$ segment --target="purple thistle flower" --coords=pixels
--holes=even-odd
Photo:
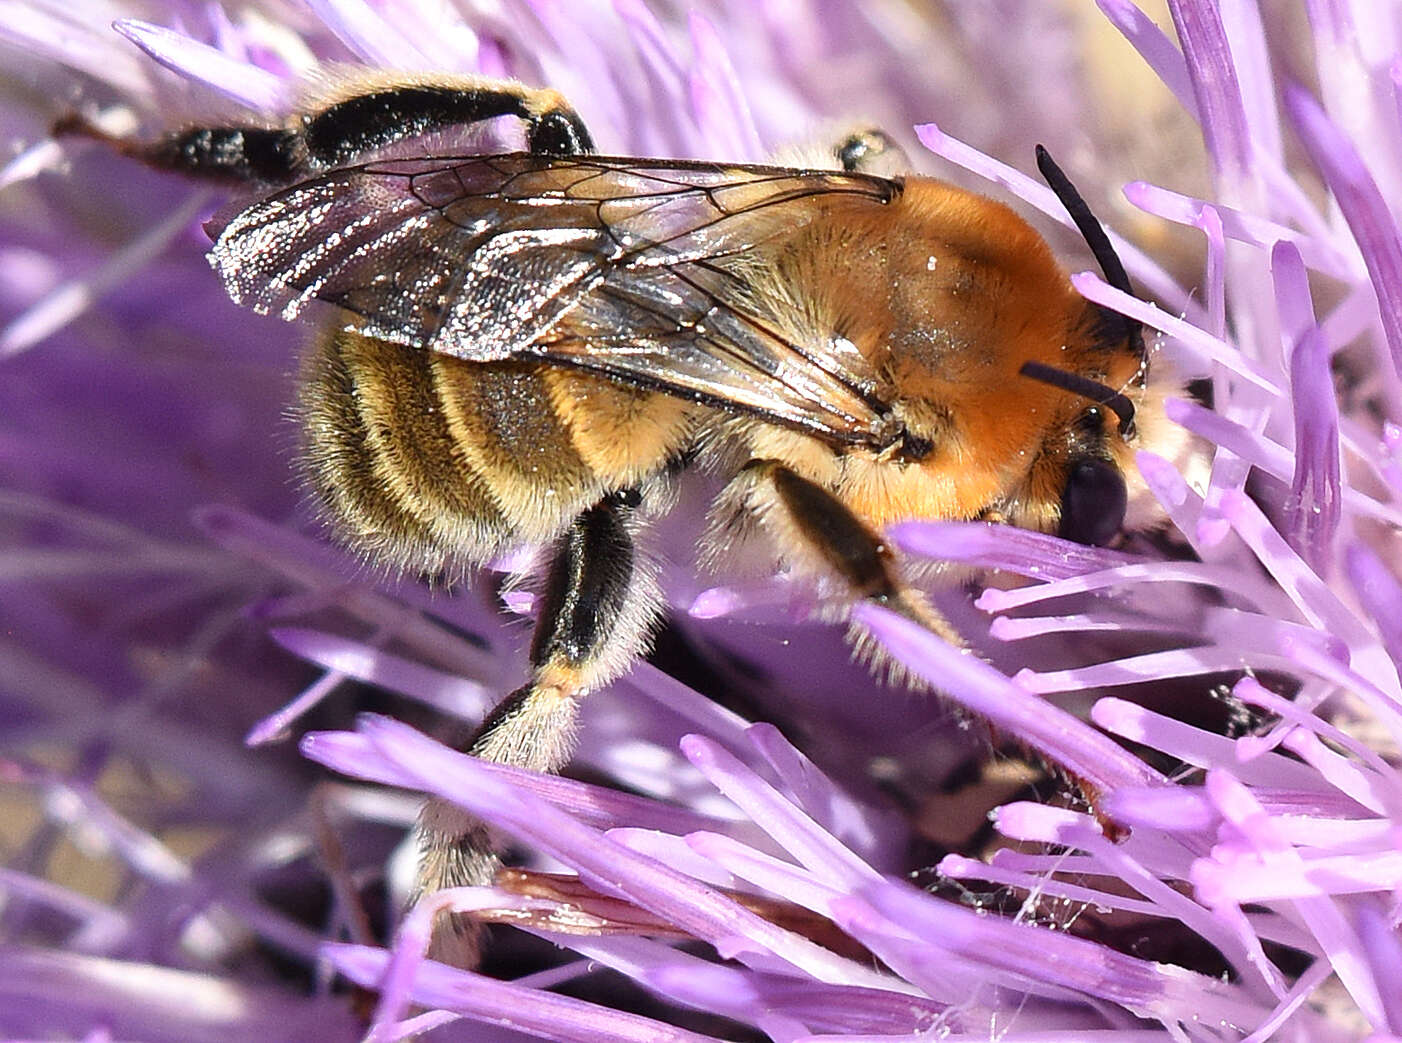
[[[0,885],[0,1029],[11,1035],[190,1040],[360,1038],[344,980],[377,993],[371,1038],[482,1038],[658,1039],[1345,1040],[1402,1037],[1402,775],[1402,593],[1394,535],[1402,519],[1402,241],[1398,228],[1402,6],[1319,0],[1306,6],[1314,66],[1286,47],[1307,24],[1255,5],[1172,0],[1162,27],[1129,1],[949,3],[938,18],[895,0],[852,5],[606,2],[186,4],[68,6],[47,1],[0,6],[6,92],[0,126],[14,153],[0,168],[0,690],[11,813]],[[662,566],[677,645],[588,700],[575,780],[476,763],[411,726],[477,719],[521,678],[529,596],[495,597],[488,581],[449,595],[358,568],[315,535],[289,476],[291,434],[282,423],[299,332],[232,307],[201,258],[211,194],[91,146],[47,137],[52,121],[77,105],[115,135],[285,108],[300,78],[329,63],[513,76],[565,92],[608,153],[757,160],[838,120],[873,119],[906,140],[919,170],[978,185],[1066,225],[1052,193],[1027,174],[1034,142],[1045,139],[1101,214],[1147,304],[1083,272],[1076,288],[1155,330],[1155,359],[1210,388],[1210,403],[1171,398],[1163,412],[1204,446],[1204,474],[1145,452],[1138,463],[1166,532],[1105,551],[983,523],[907,523],[890,536],[908,554],[979,578],[940,597],[977,656],[870,605],[855,614],[898,663],[975,717],[964,726],[931,697],[878,686],[818,616],[825,596],[787,581],[698,577],[683,554]],[[409,868],[400,838],[425,792],[459,804],[526,848],[527,882],[568,870],[571,886],[448,890],[398,921]],[[943,835],[936,793],[988,738],[1068,774],[1069,801],[959,795],[1003,841]],[[489,976],[423,961],[433,909],[478,910],[506,923]],[[1112,69],[1117,86],[1142,61],[1161,82],[1162,102],[1098,94],[1096,48],[1114,27],[1137,53]],[[667,545],[689,546],[696,513],[681,509]],[[330,781],[282,740],[296,733],[308,758],[356,782]],[[661,668],[684,670],[715,702]]]

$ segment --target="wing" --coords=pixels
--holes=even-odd
[[[210,257],[235,301],[292,319],[313,299],[345,308],[348,327],[365,334],[474,361],[538,358],[793,426],[839,444],[889,442],[891,422],[876,375],[855,347],[829,330],[807,329],[751,289],[744,268],[756,245],[810,221],[813,197],[850,193],[883,204],[897,191],[894,183],[865,175],[602,157],[551,158],[514,155],[391,161],[340,170],[278,192],[236,214],[220,232]]]

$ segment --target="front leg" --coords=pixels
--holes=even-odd
[[[662,605],[653,570],[638,558],[633,535],[638,495],[631,490],[611,495],[580,515],[557,544],[548,572],[530,653],[532,680],[506,697],[490,714],[467,745],[467,752],[486,760],[542,772],[557,772],[566,765],[574,749],[580,698],[623,672],[642,650]],[[416,829],[421,863],[412,902],[441,888],[490,884],[501,861],[488,827],[451,803],[434,797],[427,802]],[[474,966],[478,959],[480,927],[468,917],[445,914],[435,925],[429,957],[462,966]]]
[[[721,502],[721,513],[760,525],[775,546],[794,559],[794,564],[806,574],[840,580],[855,599],[869,600],[898,612],[957,645],[964,645],[961,638],[925,597],[902,577],[897,559],[884,539],[859,519],[843,502],[825,489],[775,460],[752,460],[727,487]]]
[[[79,134],[104,140],[122,152],[151,165],[194,176],[261,185],[288,185],[336,168],[352,165],[371,153],[411,139],[504,116],[514,116],[524,123],[529,152],[541,155],[571,155],[594,152],[594,143],[582,120],[557,91],[531,88],[516,82],[475,77],[406,77],[399,81],[381,76],[346,79],[320,91],[280,126],[241,125],[191,128],[166,135],[152,144],[114,138],[79,117],[66,117],[54,126],[55,135]]]

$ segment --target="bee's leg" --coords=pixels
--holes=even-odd
[[[653,570],[637,556],[633,535],[637,492],[616,493],[578,516],[556,546],[548,572],[530,652],[532,680],[506,697],[491,713],[465,747],[469,753],[487,760],[543,772],[556,772],[566,764],[574,748],[579,698],[622,673],[643,648],[661,607]],[[443,887],[490,884],[501,861],[487,827],[449,802],[434,797],[425,807],[417,828],[420,860],[415,900]],[[478,926],[463,916],[444,917],[435,926],[431,957],[467,967],[476,962]]]
[[[397,85],[381,81],[354,93],[344,92],[334,101],[295,117],[291,127],[301,138],[308,173],[344,166],[363,154],[408,139],[505,116],[515,117],[524,123],[528,150],[540,155],[573,155],[594,152],[593,140],[581,118],[556,90],[529,88],[517,82],[470,77],[459,77]]]
[[[850,131],[839,139],[831,151],[843,171],[872,174],[885,177],[893,177],[913,170],[913,165],[902,147],[886,132],[877,128],[861,127]]]
[[[775,460],[754,460],[746,465],[724,494],[723,510],[737,511],[759,521],[778,545],[801,554],[801,564],[808,572],[842,579],[855,597],[875,602],[910,618],[955,644],[963,646],[964,641],[925,597],[902,578],[896,557],[881,536],[870,529],[831,493]]]
[[[212,179],[270,185],[286,184],[356,162],[359,157],[402,141],[503,116],[517,116],[525,125],[528,150],[541,155],[575,155],[594,151],[593,140],[580,117],[556,90],[528,88],[516,82],[468,77],[398,83],[382,79],[357,86],[352,80],[330,100],[315,101],[279,126],[196,127],[168,134],[152,144],[112,137],[76,115],[62,118],[52,128],[56,136],[75,134],[99,138],[126,154],[158,167]]]

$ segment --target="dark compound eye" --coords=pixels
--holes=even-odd
[[[1074,464],[1062,494],[1059,533],[1061,537],[1084,545],[1105,546],[1121,530],[1127,506],[1127,493],[1123,477],[1117,467],[1108,461],[1097,458],[1084,458]]]

